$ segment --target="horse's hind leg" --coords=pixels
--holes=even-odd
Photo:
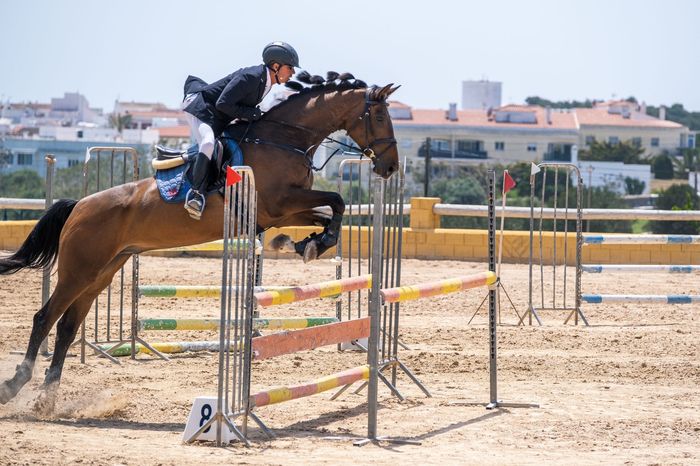
[[[55,402],[55,396],[59,386],[66,355],[76,336],[78,330],[91,308],[92,303],[102,290],[108,286],[114,275],[128,259],[131,255],[124,255],[116,258],[109,264],[105,268],[86,291],[70,306],[58,323],[54,352],[51,364],[47,371],[43,386],[46,395],[38,399],[36,408],[44,413],[52,410]]]
[[[331,221],[331,216],[325,212],[313,209],[309,209],[284,218],[275,226],[287,226],[310,225],[322,226],[324,229],[328,227]],[[286,250],[292,252],[296,252],[295,243],[288,234],[279,234],[269,242],[272,250]],[[313,237],[307,237],[300,248],[303,250],[308,242],[317,237],[314,234]]]
[[[40,395],[36,402],[35,409],[43,414],[47,414],[52,411],[55,404],[55,400],[63,367],[68,350],[76,337],[77,331],[90,310],[92,303],[99,292],[95,293],[86,293],[75,301],[62,316],[57,325],[56,337],[54,351],[51,364],[47,370],[45,379],[42,388],[45,392]]]
[[[15,375],[10,379],[4,382],[0,386],[0,403],[4,404],[16,396],[20,389],[31,379],[36,359],[41,343],[46,337],[58,317],[55,311],[55,306],[52,305],[54,301],[53,296],[34,316],[32,329],[27,350],[23,362],[17,366]],[[53,308],[53,312],[49,310]]]

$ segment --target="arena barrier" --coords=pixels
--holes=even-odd
[[[134,303],[137,299],[134,286],[129,297],[127,296],[126,263],[120,270],[113,281],[94,301],[93,315],[94,319],[86,318],[81,327],[79,338],[72,344],[80,346],[80,362],[85,363],[85,346],[89,347],[97,353],[115,363],[120,362],[111,355],[130,343],[134,355],[137,342],[148,347],[147,343],[138,338],[136,331],[136,319]],[[83,186],[82,197],[122,184],[139,179],[139,167],[138,152],[132,147],[89,147],[86,151],[86,156],[83,168]],[[138,254],[132,254],[132,283],[136,283],[138,274]],[[132,308],[130,323],[125,301],[131,298]],[[166,359],[159,351],[153,350],[154,354]],[[86,324],[92,327],[86,329]]]
[[[342,193],[347,206],[343,220],[343,226],[336,250],[336,279],[355,277],[371,272],[373,260],[380,260],[383,266],[380,275],[382,288],[401,286],[401,261],[403,249],[405,162],[397,173],[385,183],[381,208],[384,235],[380,252],[376,254],[370,226],[374,223],[375,211],[375,184],[377,180],[372,174],[372,165],[369,159],[346,159],[339,164],[338,192]],[[405,399],[397,387],[397,377],[399,369],[430,398],[431,394],[427,388],[400,358],[398,353],[399,347],[409,349],[399,338],[400,316],[400,302],[386,304],[381,309],[380,345],[381,371],[391,370],[391,381],[382,375],[381,379],[400,400]],[[336,301],[336,315],[341,321],[361,317],[366,314],[370,291],[366,289],[344,294],[341,299]],[[364,351],[368,342],[362,341],[352,346]],[[339,350],[353,347],[339,345]],[[366,383],[358,388],[357,393],[365,387]]]
[[[534,317],[538,324],[543,325],[538,311],[555,311],[568,313],[565,324],[574,316],[574,323],[578,324],[579,317],[587,325],[589,325],[580,305],[581,270],[582,218],[581,204],[583,183],[578,166],[567,163],[541,163],[536,166],[533,162],[530,179],[530,231],[529,254],[529,287],[528,310],[522,315],[518,324],[524,324],[526,318],[531,326]],[[545,233],[553,237],[552,246],[553,250],[545,254],[543,237]],[[545,220],[544,210],[548,206],[553,213],[553,220]],[[569,239],[569,231],[576,233],[576,241],[572,243]],[[551,263],[545,263],[544,257],[551,257]],[[538,245],[538,257],[534,253],[535,245]],[[540,271],[535,276],[533,272],[536,267]],[[536,302],[535,294],[539,295],[539,303]],[[563,189],[563,196],[558,192]],[[539,220],[537,229],[534,225]]]
[[[377,436],[378,382],[381,376],[380,349],[382,307],[389,302],[422,298],[482,286],[489,286],[490,378],[490,402],[485,404],[488,408],[501,407],[532,407],[537,405],[499,402],[497,395],[496,282],[494,189],[496,173],[490,170],[491,178],[489,188],[489,271],[465,277],[409,287],[396,287],[384,289],[384,299],[381,292],[382,276],[385,265],[381,259],[385,237],[383,207],[386,181],[377,178],[374,187],[374,217],[372,223],[372,255],[371,280],[340,279],[334,282],[296,288],[299,293],[287,293],[283,298],[273,292],[254,293],[255,261],[252,256],[242,257],[228,249],[227,244],[232,235],[252,237],[255,228],[243,226],[243,230],[233,231],[230,218],[233,189],[227,186],[222,284],[222,297],[220,339],[219,368],[218,399],[216,411],[194,434],[184,440],[190,443],[215,423],[217,445],[223,445],[222,429],[226,426],[247,446],[247,420],[252,418],[266,434],[274,436],[253,411],[254,408],[299,398],[334,388],[345,387],[359,380],[368,380],[368,434],[366,438],[355,439],[357,446],[369,442],[386,441],[398,443],[419,443],[414,441]],[[317,327],[253,338],[253,322],[254,294],[258,304],[277,305],[320,297],[325,290],[346,286],[359,287],[358,283],[371,284],[367,316]],[[368,338],[368,364],[298,385],[279,387],[250,394],[253,359],[263,359],[332,344],[364,336]],[[233,425],[233,419],[241,416],[241,429]]]
[[[659,295],[594,294],[581,294],[580,301],[589,304],[626,303],[649,304],[655,303],[662,304],[687,304],[700,303],[700,295],[685,295],[681,294]],[[584,235],[583,244],[593,246],[603,244],[695,244],[700,243],[700,235],[620,235],[612,234],[610,235]],[[594,265],[581,265],[581,271],[588,273],[622,272],[657,273],[681,273],[688,274],[700,272],[700,266],[696,265],[614,264],[598,264]]]

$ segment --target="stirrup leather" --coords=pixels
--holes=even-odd
[[[206,198],[200,193],[194,189],[190,189],[186,195],[184,206],[185,209],[192,218],[196,220],[200,220],[206,205]]]

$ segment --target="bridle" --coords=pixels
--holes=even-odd
[[[316,171],[323,169],[330,159],[342,149],[336,149],[321,167],[315,167],[311,160],[313,152],[320,146],[327,143],[333,143],[358,154],[362,157],[366,157],[376,164],[377,160],[393,146],[397,144],[395,137],[369,139],[372,132],[371,123],[372,108],[379,105],[389,107],[385,101],[371,99],[371,89],[366,89],[365,94],[365,104],[363,110],[357,118],[357,123],[348,129],[348,133],[359,124],[364,121],[365,133],[365,146],[361,147],[343,142],[327,136],[319,143],[309,146],[306,150],[287,144],[264,140],[247,136],[249,125],[240,141],[246,143],[270,145],[274,147],[304,155],[309,167]],[[303,126],[279,120],[264,120],[264,121],[303,131],[314,135],[318,132]],[[376,153],[375,148],[381,145],[387,145],[381,152]]]
[[[365,105],[363,110],[357,120],[364,121],[365,131],[365,140],[366,146],[362,148],[341,142],[328,137],[324,140],[332,142],[352,150],[359,150],[362,156],[368,157],[373,163],[388,150],[397,144],[396,138],[376,138],[370,141],[371,125],[371,111],[374,106],[381,105],[386,108],[389,105],[384,101],[370,99],[370,88],[365,91]],[[375,153],[375,146],[386,144],[386,148],[378,154]]]

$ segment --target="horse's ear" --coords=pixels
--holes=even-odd
[[[394,93],[397,90],[402,86],[400,85],[396,85],[389,90],[387,94],[387,97]]]
[[[377,96],[378,100],[386,100],[386,99],[391,93],[391,87],[393,86],[393,82],[383,87],[377,92]]]

